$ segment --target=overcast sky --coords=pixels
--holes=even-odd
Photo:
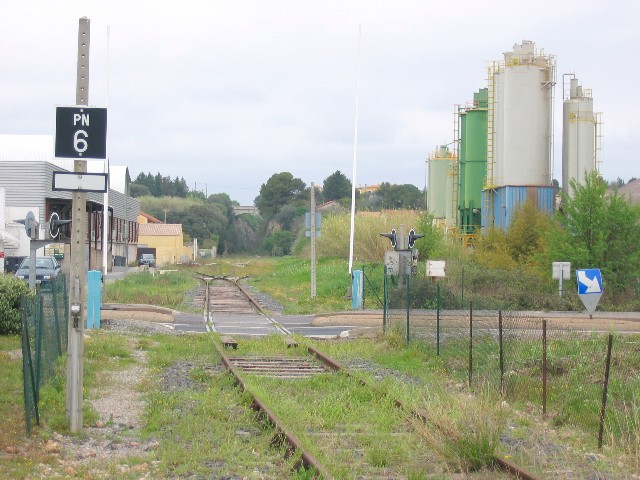
[[[561,178],[562,73],[575,73],[583,87],[593,90],[594,110],[603,114],[602,174],[607,179],[639,177],[637,134],[638,99],[640,36],[640,2],[633,0],[575,0],[518,2],[510,0],[386,1],[136,1],[58,1],[0,0],[0,134],[54,134],[55,106],[75,104],[78,19],[84,15],[91,19],[90,82],[89,105],[109,107],[109,151],[111,164],[128,166],[133,179],[142,171],[184,178],[190,187],[210,193],[224,192],[244,205],[251,204],[271,174],[287,171],[306,182],[319,184],[337,169],[352,178],[359,26],[362,32],[356,184],[410,183],[424,189],[426,156],[438,145],[453,141],[453,107],[471,100],[476,90],[486,87],[487,65],[525,38],[557,59],[554,178]]]

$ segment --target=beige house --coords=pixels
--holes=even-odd
[[[181,224],[151,223],[157,219],[146,214],[142,214],[137,218],[140,223],[138,235],[138,247],[147,247],[156,249],[156,260],[158,268],[159,266],[181,263],[186,263],[191,259],[192,251],[190,247],[184,245],[184,238]]]

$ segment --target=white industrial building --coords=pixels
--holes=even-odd
[[[27,256],[30,250],[30,241],[23,225],[19,221],[24,220],[29,212],[33,213],[40,226],[39,239],[46,239],[48,234],[46,226],[51,214],[56,212],[61,219],[71,219],[72,192],[53,190],[53,171],[73,171],[73,160],[54,158],[54,140],[52,135],[0,135],[0,266],[4,271],[4,262],[2,257]],[[107,269],[114,265],[126,265],[131,259],[135,259],[138,236],[137,218],[139,211],[139,200],[127,196],[130,179],[128,168],[121,166],[109,166]],[[87,223],[88,269],[103,269],[102,239],[104,202],[103,193],[87,192]],[[56,254],[60,257],[69,258],[70,225],[62,227],[60,237],[38,254]],[[87,160],[87,172],[104,173],[104,161]]]

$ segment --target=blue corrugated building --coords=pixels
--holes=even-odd
[[[487,189],[482,192],[482,198],[483,208],[482,215],[483,231],[486,231],[493,226],[505,231],[508,229],[513,217],[515,211],[529,198],[539,210],[550,215],[554,214],[555,200],[555,188],[552,186],[503,186],[492,189]]]

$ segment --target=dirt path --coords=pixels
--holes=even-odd
[[[140,440],[140,429],[143,424],[143,415],[145,404],[140,386],[149,373],[145,351],[137,349],[137,339],[131,335],[128,343],[135,361],[125,369],[108,372],[105,378],[101,380],[101,386],[88,392],[86,397],[93,408],[97,411],[98,419],[94,424],[85,425],[80,435],[72,435],[56,433],[42,447],[49,457],[46,462],[36,466],[34,479],[57,478],[57,477],[112,478],[133,474],[140,478],[154,478],[153,472],[155,463],[151,460],[133,465],[128,465],[126,457],[153,458],[152,452],[159,444],[154,440]],[[111,330],[129,329],[131,325],[135,325],[134,331],[143,328],[154,329],[152,325],[136,322],[114,322],[115,328],[106,327]]]

